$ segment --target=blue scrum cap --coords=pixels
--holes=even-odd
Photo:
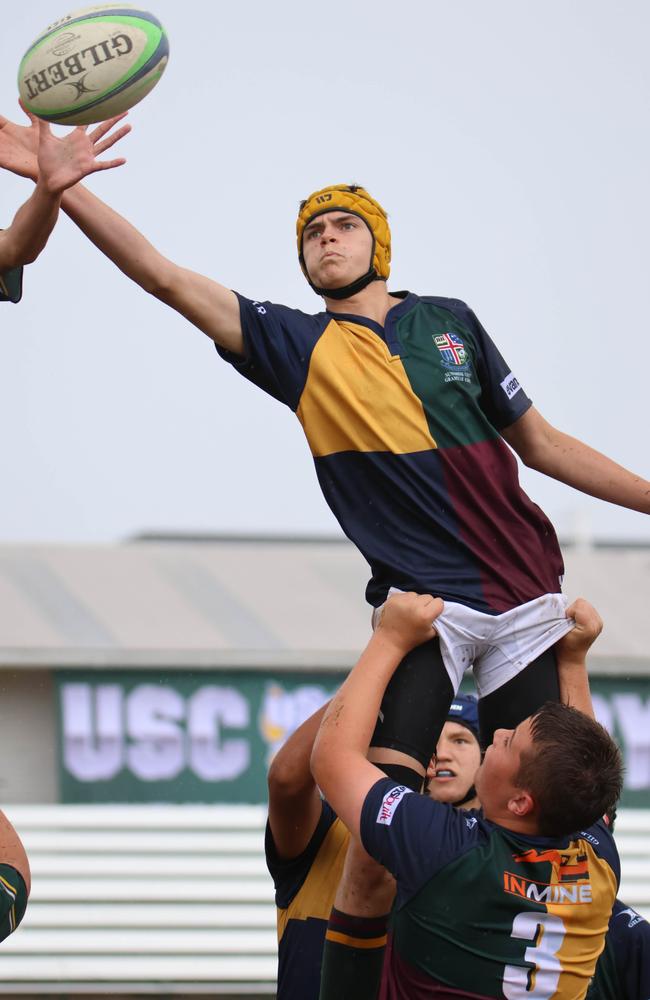
[[[475,696],[458,694],[454,697],[448,711],[447,717],[447,721],[452,721],[464,726],[470,730],[478,741],[479,737],[478,704]]]

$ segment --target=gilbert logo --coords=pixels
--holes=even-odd
[[[376,822],[381,825],[391,825],[394,814],[397,807],[405,795],[413,791],[402,784],[394,787],[384,795],[380,809],[377,816]]]
[[[71,53],[65,58],[58,59],[39,72],[24,79],[24,83],[27,89],[28,97],[32,100],[42,93],[62,83],[75,86],[74,78],[108,61],[128,55],[134,49],[131,39],[127,34],[118,33],[92,45]],[[85,93],[96,88],[87,88],[80,92]],[[55,58],[59,54],[52,49]]]

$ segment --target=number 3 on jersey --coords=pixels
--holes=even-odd
[[[534,970],[511,965],[504,967],[503,994],[509,1000],[548,1000],[555,994],[562,969],[557,954],[561,947],[566,931],[563,921],[558,917],[551,914],[540,912],[525,912],[517,915],[514,920],[511,934],[513,938],[534,941],[534,946],[526,948],[524,957],[525,961],[534,963]]]

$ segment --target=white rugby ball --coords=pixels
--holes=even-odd
[[[36,38],[21,61],[18,77],[20,96],[26,108],[35,115],[47,121],[67,125],[84,125],[98,122],[127,110],[144,98],[160,79],[168,60],[169,46],[165,30],[155,16],[127,4],[106,4],[79,10],[56,21]]]

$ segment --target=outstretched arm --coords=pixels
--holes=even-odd
[[[66,192],[61,202],[62,208],[89,239],[128,277],[145,290],[176,310],[221,346],[238,355],[245,352],[237,297],[231,290],[210,279],[177,265],[163,256],[134,226],[80,184]],[[34,137],[35,119],[30,115],[31,127],[20,127],[0,116],[0,166],[36,180],[38,176],[38,168],[34,154]]]
[[[317,826],[321,813],[321,798],[310,769],[310,759],[315,739],[327,707],[327,703],[305,721],[291,736],[274,757],[268,773],[269,805],[269,823],[276,851],[281,859],[297,858],[307,846]]]
[[[556,646],[558,676],[561,700],[594,719],[586,661],[587,652],[602,630],[603,624],[598,612],[584,599],[577,599],[567,610],[567,617],[575,619],[575,627],[560,640]]]
[[[385,773],[368,761],[366,755],[386,686],[407,652],[430,639],[434,634],[433,620],[443,609],[442,601],[429,596],[409,593],[392,596],[386,604],[379,624],[355,667],[331,702],[320,729],[312,756],[312,771],[325,796],[353,835],[359,837],[361,811],[368,791]]]
[[[0,233],[0,272],[34,262],[44,247],[56,223],[63,192],[90,173],[119,166],[125,162],[122,158],[101,162],[96,158],[130,130],[130,125],[123,126],[111,136],[106,135],[120,118],[114,118],[98,127],[89,136],[83,128],[77,128],[62,140],[55,139],[46,123],[34,118],[32,141],[35,145],[37,175],[36,187],[30,198],[18,211],[9,228]]]
[[[502,435],[527,466],[545,474],[594,497],[650,515],[650,481],[631,472],[582,442],[558,430],[548,423],[535,408],[531,407],[512,425],[502,430]]]

